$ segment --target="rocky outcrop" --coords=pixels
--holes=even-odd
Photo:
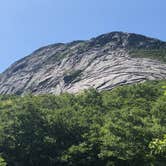
[[[61,43],[47,46],[37,50],[30,55],[20,60],[15,63],[0,75],[0,94],[24,94],[28,93],[41,94],[48,93],[59,94],[64,92],[75,93],[92,87],[101,90],[109,90],[115,87],[115,86],[140,82],[147,80],[166,79],[166,64],[158,61],[146,58],[132,58],[129,53],[131,49],[153,49],[166,48],[166,43],[156,39],[146,37],[141,35],[119,32],[112,32],[87,41],[76,41],[65,44]]]

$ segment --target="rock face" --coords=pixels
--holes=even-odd
[[[132,58],[128,52],[132,49],[151,49],[166,48],[166,43],[156,39],[146,37],[141,35],[119,32],[112,32],[87,41],[76,41],[66,44],[60,43],[47,46],[37,50],[30,55],[20,60],[15,63],[0,75],[0,94],[24,94],[28,93],[39,94],[49,93],[58,94],[65,92],[74,93],[93,87],[99,90],[109,90],[118,85],[130,84],[144,81],[145,80],[166,79],[166,64],[159,62],[159,61],[146,58]]]

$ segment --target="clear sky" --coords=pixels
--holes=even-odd
[[[58,42],[67,42],[79,39],[88,39],[107,32],[116,31],[121,31],[138,33],[161,39],[166,41],[166,0],[0,0],[0,72],[7,68],[13,62],[29,54],[36,49],[42,46]]]

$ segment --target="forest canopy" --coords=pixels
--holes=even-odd
[[[79,94],[62,94],[58,96],[52,95],[41,95],[35,96],[31,95],[27,95],[23,97],[11,95],[0,96],[0,164],[5,166],[7,162],[8,166],[50,166],[54,165],[63,166],[99,166],[103,165],[108,166],[165,166],[166,162],[166,81],[149,81],[139,84],[118,87],[110,91],[97,92],[96,90],[92,89],[83,92]]]

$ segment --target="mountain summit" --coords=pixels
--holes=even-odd
[[[101,90],[109,90],[115,87],[115,86],[140,82],[147,80],[166,79],[166,42],[140,35],[131,33],[115,32],[110,33],[99,36],[86,41],[76,41],[69,43],[59,43],[43,47],[37,50],[30,55],[16,62],[0,75],[0,94],[27,94],[25,93],[42,94],[48,93],[59,94],[64,92],[75,93],[92,87]]]

